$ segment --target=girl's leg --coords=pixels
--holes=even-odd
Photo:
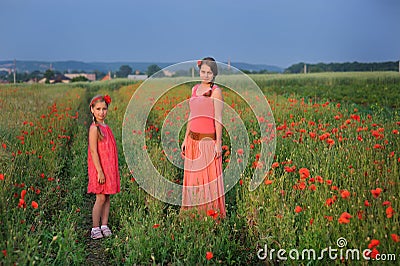
[[[106,195],[102,194],[96,194],[96,199],[92,212],[93,228],[99,227],[100,225],[100,218],[101,218],[105,202],[106,202]],[[107,218],[108,220],[108,217]]]
[[[110,195],[103,195],[105,196],[105,200],[104,202],[102,211],[101,216],[101,224],[103,225],[107,225],[108,223],[109,214],[110,208]]]

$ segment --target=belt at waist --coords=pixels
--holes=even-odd
[[[216,140],[216,133],[200,133],[189,131],[189,136],[194,140],[200,140],[204,138],[209,138],[213,140]]]

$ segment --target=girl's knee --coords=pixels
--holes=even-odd
[[[101,203],[99,204],[103,204],[105,203],[107,198],[106,199],[106,195],[102,194],[97,194],[96,197],[96,202]]]

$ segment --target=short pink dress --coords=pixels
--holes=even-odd
[[[120,178],[118,164],[118,155],[115,138],[109,126],[104,124],[99,124],[100,129],[104,137],[102,140],[97,142],[97,150],[99,155],[100,161],[106,180],[104,184],[100,184],[98,181],[97,172],[93,162],[90,150],[90,145],[88,148],[88,172],[89,180],[87,193],[104,194],[115,194],[120,192]],[[95,123],[92,123],[91,127],[96,127]]]
[[[185,150],[184,173],[182,199],[182,209],[186,210],[193,208],[197,208],[200,215],[211,214],[215,217],[223,218],[226,216],[224,190],[222,170],[222,157],[215,158],[215,140],[209,139],[195,140],[188,135],[186,142]],[[197,90],[199,84],[193,87],[191,97],[189,102],[190,110],[189,122],[190,128],[188,129],[193,132],[206,134],[215,133],[214,110],[214,99],[203,95],[197,96]],[[214,85],[212,90],[218,87]]]

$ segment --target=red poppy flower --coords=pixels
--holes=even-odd
[[[374,249],[370,252],[369,257],[373,258],[371,259],[376,259],[376,258],[379,253],[379,252],[376,248],[372,248]]]
[[[368,207],[369,205],[370,207],[370,202],[369,204],[368,200],[365,200],[364,202],[364,206]]]
[[[31,206],[35,209],[39,208],[38,207],[38,203],[36,201],[32,201]]]
[[[27,192],[25,189],[21,191],[21,199],[24,199]]]
[[[2,250],[2,252],[5,258],[7,255],[7,250]]]
[[[368,249],[371,249],[379,245],[380,243],[380,241],[376,239],[372,239],[369,244],[368,247]]]
[[[299,170],[299,174],[301,179],[305,179],[309,177],[310,175],[310,173],[308,169],[306,168],[300,168]]]
[[[273,183],[273,181],[268,179],[265,179],[264,183],[265,181],[265,185],[269,185]]]
[[[295,208],[295,212],[298,213],[299,213],[303,210],[300,206],[296,206]]]
[[[208,251],[207,253],[206,251],[206,258],[207,260],[211,260],[213,257],[213,253]]]
[[[237,152],[238,155],[243,155],[244,152],[243,149],[238,149]]]
[[[341,197],[345,199],[349,197],[350,197],[350,192],[347,190],[342,190],[340,194],[341,194]]]
[[[387,218],[392,218],[394,211],[392,207],[390,205],[386,210],[386,214]]]
[[[151,227],[156,228],[157,228],[161,225],[159,224],[155,224]]]
[[[338,220],[340,224],[348,224],[350,222],[350,218],[352,218],[352,216],[348,213],[347,212],[343,212],[339,218]]]
[[[0,174],[0,180],[4,180],[4,174]]]
[[[396,234],[391,234],[391,237],[393,241],[397,243],[398,242],[400,241],[400,237]]]
[[[278,166],[280,165],[279,162],[274,162],[271,167],[274,168],[280,167]]]
[[[371,190],[371,192],[374,198],[380,197],[379,196],[382,191],[382,189],[381,188],[378,188]]]
[[[216,219],[218,216],[218,212],[215,212],[215,211],[211,209],[212,210],[207,210],[207,216],[209,216],[213,218],[214,219]]]
[[[320,176],[316,176],[315,178],[317,182],[322,183],[324,182],[323,178]]]

